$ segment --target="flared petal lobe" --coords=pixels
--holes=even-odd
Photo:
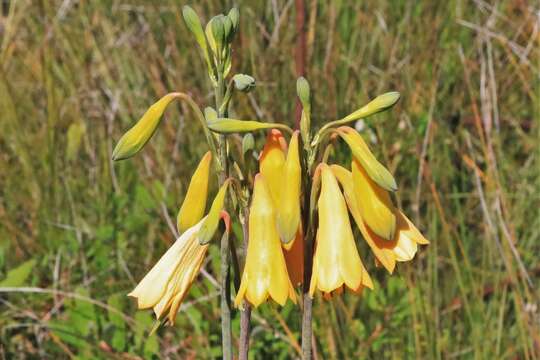
[[[209,151],[204,155],[199,164],[192,177],[185,197],[177,217],[177,226],[179,233],[183,233],[187,229],[198,223],[203,216],[205,211],[208,193],[208,187],[210,170],[212,158],[211,152]]]
[[[369,227],[378,235],[387,240],[393,240],[396,226],[396,218],[394,212],[394,208],[388,192],[376,184],[367,174],[365,170],[355,158],[352,163],[352,171],[353,187],[358,208],[362,218]]]
[[[286,142],[280,130],[272,129],[268,134],[265,145],[261,153],[259,161],[260,172],[264,178],[274,203],[274,206],[279,203],[283,187],[283,169],[285,162],[285,158]]]
[[[319,215],[319,226],[316,237],[316,247],[313,262],[313,268],[310,286],[310,293],[312,297],[316,289],[328,294],[344,285],[357,292],[364,286],[373,287],[372,281],[362,263],[356,247],[347,211],[346,204],[336,179],[327,165],[321,164],[321,193],[318,201]]]
[[[288,243],[294,239],[298,231],[300,223],[300,215],[301,169],[299,155],[299,132],[295,130],[290,142],[286,159],[283,168],[283,172],[280,176],[282,177],[282,191],[281,200],[277,203],[278,215],[278,229],[283,243]]]
[[[137,299],[137,303],[139,310],[153,307],[158,320],[168,313],[169,323],[173,324],[175,320],[178,307],[188,291],[192,283],[199,271],[207,251],[208,245],[200,245],[197,238],[197,234],[204,220],[203,218],[199,223],[184,232],[145,276],[131,293],[127,295]]]
[[[337,129],[338,134],[343,138],[350,148],[354,157],[362,166],[369,177],[382,188],[391,191],[397,190],[397,185],[395,180],[391,173],[377,160],[361,136],[357,131],[350,127],[343,126]]]
[[[244,299],[256,307],[270,297],[280,305],[284,305],[288,297],[296,303],[294,289],[289,278],[276,225],[276,216],[269,189],[263,176],[259,173],[255,178],[252,203],[249,218],[249,239],[244,269],[239,290],[235,300],[236,306],[240,306]]]

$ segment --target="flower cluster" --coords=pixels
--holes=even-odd
[[[202,158],[192,177],[177,218],[177,226],[180,236],[129,295],[136,298],[139,309],[153,308],[158,319],[173,325],[182,301],[199,273],[211,241],[217,232],[220,220],[224,220],[227,235],[232,221],[230,214],[244,214],[237,219],[245,226],[246,249],[240,284],[236,290],[235,305],[242,308],[246,304],[256,307],[270,299],[283,306],[289,300],[297,304],[296,286],[303,284],[305,296],[314,297],[317,290],[326,298],[347,289],[360,294],[365,287],[373,289],[374,284],[360,256],[351,219],[374,255],[376,263],[392,274],[397,262],[413,260],[419,245],[429,243],[392,200],[392,193],[398,189],[395,179],[385,166],[379,162],[359,133],[347,124],[391,108],[400,98],[397,92],[384,93],[348,116],[324,124],[316,133],[311,130],[310,86],[304,78],[297,80],[297,93],[303,108],[299,131],[293,131],[285,124],[228,118],[227,113],[234,89],[245,92],[253,88],[255,80],[246,74],[233,75],[225,92],[224,84],[231,67],[231,38],[238,30],[238,12],[235,8],[228,14],[212,18],[204,31],[196,14],[187,6],[182,13],[189,28],[195,36],[207,63],[210,78],[216,89],[216,108],[207,107],[203,113],[188,95],[178,92],[167,94],[151,107],[135,125],[121,138],[113,152],[113,160],[126,159],[138,153],[153,135],[168,104],[177,99],[187,101],[201,124],[210,150]],[[329,162],[331,150],[340,139],[346,143],[352,155],[349,168]],[[220,187],[208,212],[206,208],[212,167],[220,181]],[[221,244],[223,266],[222,278],[228,279],[228,252],[236,252],[226,241]],[[266,143],[257,157],[252,132],[267,131]],[[230,145],[238,136],[228,136],[234,133],[245,133],[241,157],[233,152]],[[224,284],[222,288],[222,297],[229,296]],[[258,167],[249,165],[251,160],[258,161]]]

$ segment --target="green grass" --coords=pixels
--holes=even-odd
[[[401,264],[393,277],[376,268],[365,244],[359,243],[362,258],[376,282],[376,288],[360,297],[347,294],[330,302],[317,299],[314,314],[318,358],[531,359],[540,357],[539,263],[540,243],[539,121],[540,113],[538,20],[533,2],[500,1],[494,7],[482,1],[342,1],[328,2],[308,1],[308,78],[314,93],[313,120],[317,126],[351,112],[379,93],[397,89],[403,98],[392,111],[368,119],[367,135],[377,141],[372,147],[398,180],[397,202],[431,241],[412,262]],[[220,356],[218,291],[212,280],[219,275],[218,246],[212,246],[206,272],[193,287],[175,327],[159,330],[158,336],[146,337],[152,326],[151,313],[137,311],[126,295],[173,240],[167,217],[175,218],[190,176],[205,149],[197,122],[184,104],[168,111],[159,132],[137,158],[112,165],[110,157],[114,143],[161,95],[174,90],[189,92],[202,107],[212,102],[202,58],[181,19],[181,1],[2,1],[0,24],[0,289],[0,356],[4,358],[209,358]],[[241,31],[235,46],[233,71],[254,75],[259,85],[249,97],[236,97],[234,112],[237,117],[294,122],[295,89],[294,52],[295,40],[294,1],[240,1]],[[266,304],[253,313],[252,358],[298,358],[299,310],[288,304],[284,309]],[[229,8],[231,2],[202,1],[194,7],[205,18]],[[345,146],[335,153],[335,159],[348,157]],[[27,292],[5,288],[24,285]],[[238,335],[238,315],[234,323],[234,336]]]

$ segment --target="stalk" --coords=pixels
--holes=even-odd
[[[312,360],[312,306],[313,300],[309,294],[309,290],[312,273],[313,249],[315,225],[315,220],[313,214],[314,204],[312,204],[312,184],[313,170],[311,169],[310,160],[313,157],[312,150],[309,146],[305,146],[302,159],[302,167],[304,171],[303,177],[304,181],[303,216],[303,223],[307,225],[304,241],[304,273],[302,299],[303,303],[302,324],[302,358],[305,360]]]
[[[223,359],[228,360],[232,360],[232,341],[231,318],[230,285],[230,248],[228,236],[222,236],[220,246],[220,254],[221,264],[220,268],[221,276],[221,294],[220,298],[221,314],[222,345]],[[219,135],[219,161],[221,165],[221,170],[219,176],[219,181],[220,187],[228,177],[228,165],[226,139],[225,135]],[[226,110],[221,108],[224,94],[224,81],[222,71],[218,71],[218,79],[217,84],[214,89],[215,94],[216,108],[219,117],[223,117]]]
[[[250,329],[251,307],[245,300],[240,315],[240,327],[239,350],[239,360],[247,360],[248,358],[249,347]],[[249,220],[249,207],[245,206],[242,211],[243,211],[243,217],[244,219],[242,223],[243,235],[243,240],[244,248],[247,249],[249,232],[248,222]]]

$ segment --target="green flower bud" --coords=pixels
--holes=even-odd
[[[150,107],[139,121],[129,130],[124,134],[117,144],[113,152],[112,157],[113,160],[122,160],[133,156],[143,148],[155,132],[160,122],[162,116],[168,104],[173,100],[178,97],[178,93],[170,93],[161,98],[161,99]]]
[[[221,53],[221,49],[223,48],[225,35],[224,30],[224,26],[222,18],[225,16],[223,15],[217,15],[210,20],[206,26],[205,32],[208,40],[209,45],[215,56]]]
[[[234,84],[236,89],[243,92],[248,92],[252,90],[255,86],[255,79],[252,77],[248,75],[244,74],[236,74],[233,78]]]
[[[206,41],[201,23],[199,18],[195,11],[190,7],[186,5],[182,9],[182,14],[185,22],[190,31],[193,33],[197,42],[204,51],[207,47]]]
[[[231,21],[233,30],[232,36],[233,35],[238,31],[239,23],[239,10],[235,7],[233,7],[229,12],[227,16]]]
[[[218,114],[215,109],[214,109],[211,107],[206,107],[204,110],[204,115],[207,122],[214,121],[218,119]]]
[[[297,94],[300,99],[301,102],[304,109],[310,109],[310,89],[308,81],[303,77],[299,77],[297,80]]]
[[[249,151],[251,151],[253,150],[255,146],[255,142],[254,137],[251,133],[248,133],[243,137],[242,142],[242,148],[243,154],[245,154]]]
[[[383,111],[388,109],[396,104],[400,97],[400,94],[397,92],[389,92],[378,96],[373,100],[366,105],[342,119],[339,123],[344,123],[350,121],[358,120]]]

